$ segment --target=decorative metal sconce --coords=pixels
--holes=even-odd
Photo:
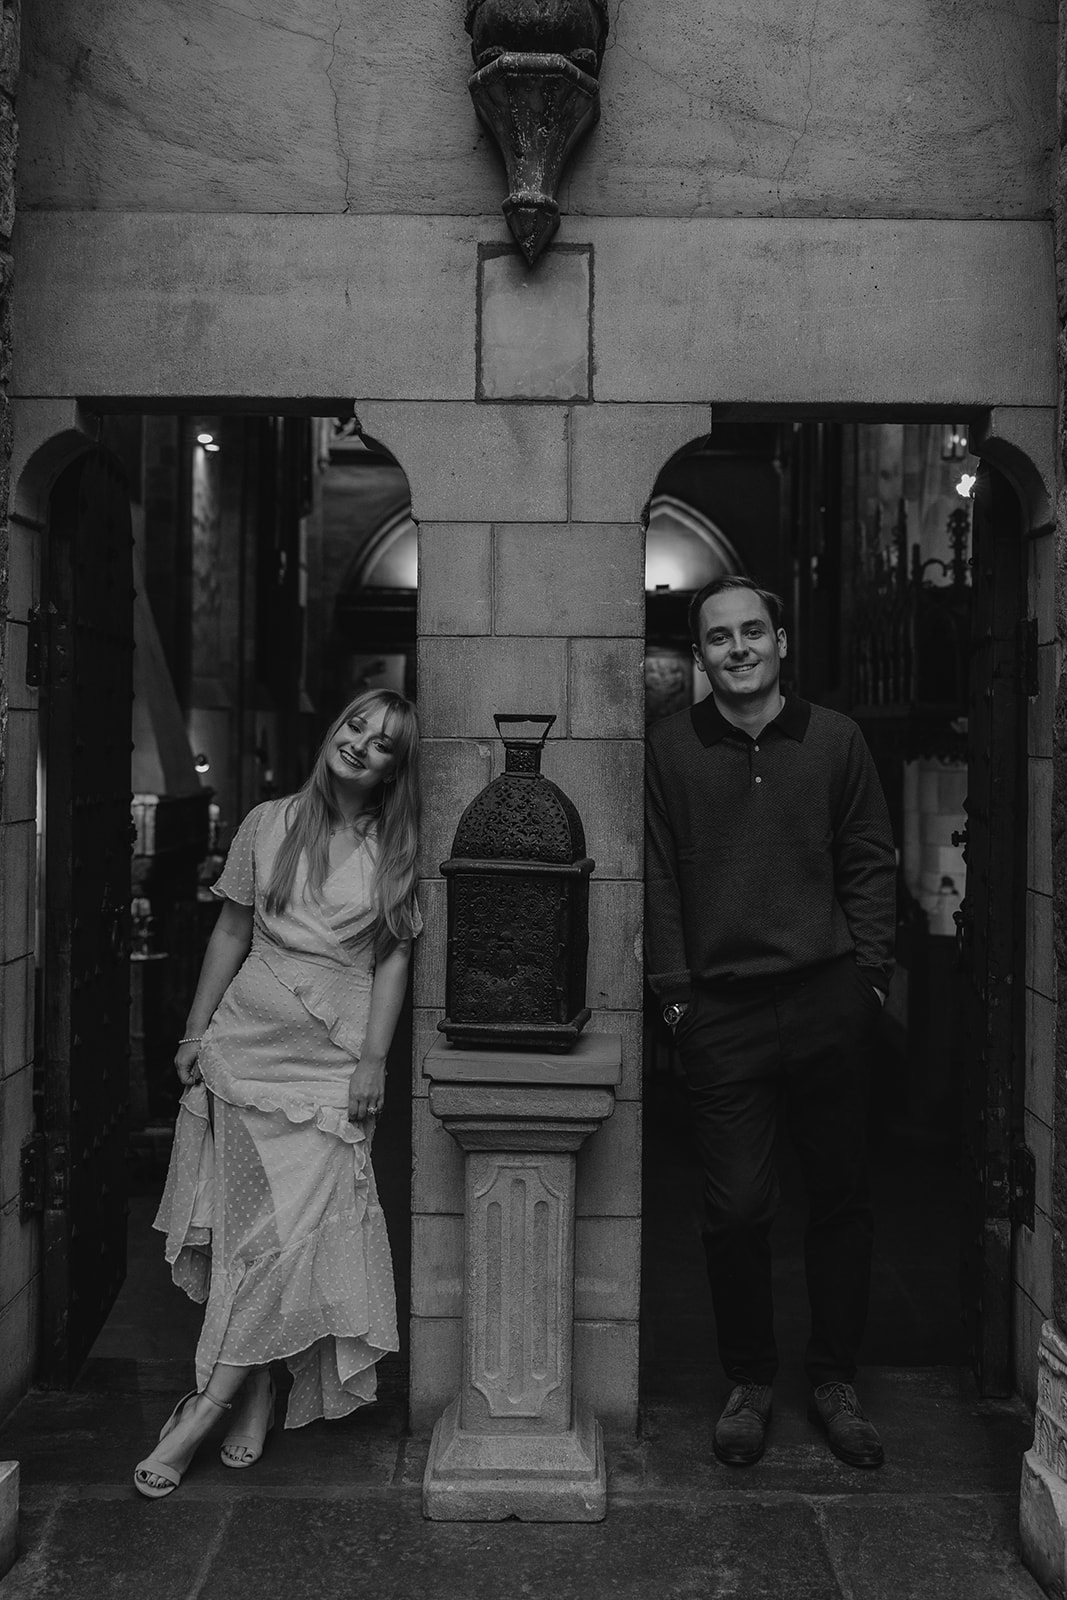
[[[607,0],[467,0],[466,27],[472,38],[472,53],[476,67],[468,86],[479,118],[494,136],[505,160],[509,191],[502,208],[510,230],[529,264],[533,265],[559,226],[560,214],[555,195],[567,156],[600,117],[598,73],[608,34]]]
[[[555,716],[497,716],[495,720],[506,747],[506,770],[477,795],[460,818],[450,859],[441,865],[448,891],[447,1016],[438,1026],[451,1042],[466,1045],[497,1045],[507,1049],[569,1051],[592,1014],[585,1001],[588,938],[588,882],[595,863],[585,853],[584,830],[576,808],[563,792],[539,773],[542,748]],[[508,736],[503,725],[542,725],[538,738]]]

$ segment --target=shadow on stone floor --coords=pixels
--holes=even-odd
[[[154,1198],[144,1194],[132,1204],[130,1278],[73,1392],[32,1392],[0,1431],[0,1458],[20,1460],[23,1480],[20,1559],[0,1587],[0,1600],[380,1600],[706,1600],[1040,1600],[1041,1591],[1020,1564],[1016,1529],[1020,1462],[1032,1433],[1022,1402],[981,1400],[963,1364],[952,1258],[956,1177],[938,1153],[899,1143],[882,1160],[878,1178],[893,1204],[876,1264],[872,1333],[861,1393],[886,1442],[888,1462],[880,1472],[861,1473],[836,1462],[806,1418],[807,1390],[799,1364],[807,1310],[799,1261],[800,1213],[786,1206],[779,1228],[776,1296],[783,1361],[768,1452],[755,1467],[739,1472],[719,1465],[711,1453],[711,1430],[725,1387],[713,1364],[714,1337],[699,1237],[699,1178],[653,1113],[647,1128],[646,1232],[641,1425],[638,1437],[608,1439],[609,1512],[602,1525],[425,1523],[419,1488],[429,1441],[406,1436],[406,1361],[394,1356],[380,1363],[380,1402],[341,1422],[276,1433],[251,1473],[228,1472],[209,1445],[168,1500],[146,1503],[132,1489],[131,1472],[176,1399],[189,1385],[199,1314],[168,1281],[149,1227]]]
[[[191,1600],[371,1596],[376,1600],[523,1597],[563,1600],[725,1597],[735,1600],[1039,1600],[1040,1591],[1019,1563],[1016,1530],[1019,1461],[1029,1442],[1028,1414],[1020,1403],[980,1401],[968,1375],[954,1368],[878,1369],[868,1373],[867,1395],[887,1441],[888,1465],[879,1473],[854,1472],[830,1456],[805,1418],[802,1384],[782,1388],[764,1461],[740,1474],[715,1462],[709,1449],[715,1376],[696,1370],[646,1394],[639,1438],[609,1440],[609,1514],[603,1525],[433,1524],[422,1521],[419,1490],[427,1442],[406,1437],[403,1362],[383,1363],[382,1402],[341,1422],[275,1433],[260,1464],[249,1474],[226,1471],[211,1448],[204,1450],[174,1497],[146,1503],[132,1489],[129,1472],[189,1374],[183,1363],[105,1360],[90,1362],[73,1392],[30,1394],[0,1433],[0,1457],[21,1460],[23,1477],[22,1556],[0,1587],[0,1600]]]

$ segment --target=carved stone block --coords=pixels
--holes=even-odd
[[[564,164],[574,147],[600,116],[598,72],[607,37],[608,21],[605,0],[468,0],[467,21],[476,68],[468,86],[479,118],[494,136],[506,163],[509,191],[502,207],[509,227],[529,265],[535,262],[560,224],[555,195]]]
[[[1067,1340],[1052,1320],[1043,1325],[1038,1355],[1038,1387],[1034,1443],[1024,1457],[1020,1493],[1020,1529],[1024,1561],[1049,1593],[1063,1593],[1067,1587]]]

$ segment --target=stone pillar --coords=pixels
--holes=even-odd
[[[434,1428],[423,1492],[424,1515],[435,1520],[595,1521],[606,1513],[606,1473],[600,1424],[573,1393],[575,1155],[582,1144],[613,1112],[622,1059],[620,1036],[585,1033],[568,1055],[457,1049],[442,1043],[432,1047],[424,1061],[431,1110],[457,1142],[465,1157],[465,1258],[463,1306],[463,1372],[461,1389]]]

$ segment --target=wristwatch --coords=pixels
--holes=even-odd
[[[688,1003],[671,1002],[663,1010],[664,1021],[673,1031],[688,1008]]]

